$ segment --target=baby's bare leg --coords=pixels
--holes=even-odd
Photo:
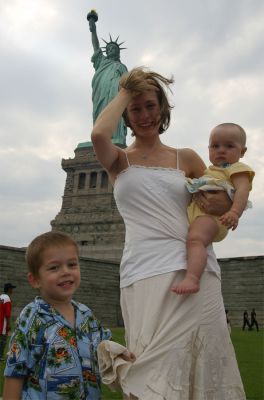
[[[206,215],[198,217],[191,223],[187,238],[187,268],[186,275],[182,282],[172,287],[172,291],[178,294],[185,294],[194,293],[199,291],[199,286],[200,278],[203,272],[207,262],[207,251],[206,247],[213,241],[218,232],[218,225],[212,217]]]

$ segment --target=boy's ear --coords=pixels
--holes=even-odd
[[[243,147],[245,148],[242,148],[241,153],[241,157],[243,157],[247,150],[247,147]]]
[[[28,281],[33,288],[39,288],[40,286],[40,285],[37,278],[34,277],[32,273],[28,273],[28,276],[27,274]]]

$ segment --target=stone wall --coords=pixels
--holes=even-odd
[[[247,309],[249,316],[252,308],[255,308],[258,322],[263,326],[264,322],[264,256],[257,256],[255,257],[241,257],[217,260],[221,266],[222,276],[222,290],[225,306],[229,311],[231,322],[234,326],[242,326],[243,320],[243,312]]]
[[[243,312],[247,309],[249,313],[253,307],[256,309],[258,321],[263,328],[264,320],[264,256],[258,256],[256,257],[247,257],[224,259],[218,259],[221,266],[222,274],[222,289],[225,306],[228,310],[233,326],[241,326],[242,322]],[[122,325],[122,320],[119,302],[119,264],[116,262],[101,261],[89,258],[81,257],[80,263],[81,267],[82,281],[81,286],[76,294],[75,299],[88,305],[94,312],[97,317],[107,326],[117,326]],[[38,293],[28,285],[26,277],[27,271],[25,261],[25,249],[21,249],[7,246],[0,246],[0,286],[2,289],[4,282],[11,282],[17,286],[13,293],[13,317],[17,316],[22,308]]]

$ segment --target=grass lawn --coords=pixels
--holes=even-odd
[[[239,328],[232,328],[231,336],[235,349],[239,366],[247,397],[247,400],[263,400],[264,398],[264,331],[256,332],[255,330],[251,331],[243,331]],[[103,391],[102,400],[122,400],[122,397],[120,393],[110,391],[107,387],[103,386]],[[124,332],[122,328],[112,328],[113,335],[113,339],[118,342],[124,344],[123,334]],[[3,375],[4,363],[1,361],[0,368],[0,395],[2,394],[3,380]]]
[[[247,397],[247,400],[264,400],[264,331],[262,330],[258,332],[256,330],[248,331],[243,331],[239,328],[233,328],[231,334],[232,341],[234,345],[235,350],[241,375]]]

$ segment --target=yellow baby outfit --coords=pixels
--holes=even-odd
[[[242,172],[247,172],[249,176],[250,186],[250,191],[252,188],[252,181],[254,177],[255,173],[252,168],[245,164],[240,162],[237,162],[233,164],[227,164],[220,167],[212,165],[208,167],[205,171],[203,176],[197,179],[196,178],[192,179],[188,178],[186,185],[187,188],[190,193],[195,193],[201,190],[206,191],[225,190],[228,194],[232,201],[234,194],[235,190],[232,184],[231,175]],[[202,211],[193,200],[187,209],[187,211],[190,224],[195,219],[200,216],[208,215]],[[223,240],[228,233],[228,229],[224,225],[220,223],[218,217],[212,215],[212,217],[216,222],[219,228],[218,234],[214,240],[216,242]],[[251,207],[251,203],[248,202],[247,208]]]

